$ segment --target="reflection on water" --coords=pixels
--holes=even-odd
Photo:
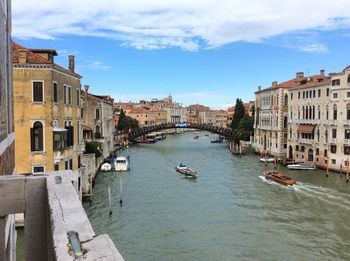
[[[294,171],[279,167],[281,171],[297,180],[297,186],[287,187],[265,180],[262,175],[264,166],[256,155],[247,155],[240,158],[231,155],[224,144],[212,144],[203,131],[199,133],[200,139],[193,140],[193,132],[172,136],[156,144],[138,145],[129,149],[131,157],[131,171],[117,174],[101,172],[96,180],[93,203],[84,206],[96,233],[108,233],[126,260],[349,260],[350,234],[350,205],[349,184],[337,174],[332,174],[327,179],[323,171]],[[198,171],[199,176],[197,180],[186,179],[173,168],[181,162]],[[113,212],[110,217],[107,187],[111,186]],[[123,192],[123,206],[119,205],[121,184]]]

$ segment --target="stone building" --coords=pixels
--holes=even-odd
[[[12,45],[12,50],[14,97],[14,114],[16,133],[16,165],[17,173],[29,173],[53,171],[66,169],[78,170],[80,166],[80,156],[83,152],[84,148],[81,137],[80,96],[80,82],[81,76],[74,71],[74,56],[69,56],[69,69],[66,69],[54,63],[54,58],[58,53],[53,49],[30,49],[13,42]]]
[[[330,89],[331,77],[323,75],[325,71],[321,70],[320,75],[306,78],[298,87],[289,89],[287,93],[289,98],[288,107],[288,141],[287,158],[299,162],[306,162],[313,163],[320,167],[326,167],[328,163],[329,151],[329,145],[332,141],[331,137],[332,133],[329,123],[332,117],[330,98]]]
[[[115,126],[113,121],[114,113],[115,113],[114,100],[110,96],[102,95],[96,95],[89,93],[89,85],[84,85],[84,91],[82,91],[82,108],[81,112],[82,116],[83,140],[88,141],[95,140],[101,143],[101,147],[102,157],[105,158],[109,156],[115,149],[114,138]]]
[[[296,77],[287,81],[281,83],[273,82],[271,86],[265,89],[259,88],[257,92],[255,92],[256,96],[255,104],[254,135],[254,146],[256,151],[278,156],[283,157],[287,157],[288,116],[288,90],[290,90],[303,85],[312,80],[318,81],[320,79],[328,78],[324,75],[324,71],[321,71],[319,75],[315,75],[306,77],[303,72],[296,73]]]

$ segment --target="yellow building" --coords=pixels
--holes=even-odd
[[[74,72],[74,56],[69,56],[69,69],[66,69],[54,63],[54,58],[57,54],[55,50],[51,49],[27,49],[13,42],[12,47],[14,102],[14,111],[16,148],[16,167],[17,173],[26,173],[43,172],[67,169],[77,170],[80,166],[80,157],[79,155],[83,153],[84,147],[81,143],[80,110],[80,82],[81,76]]]

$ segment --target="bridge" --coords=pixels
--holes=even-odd
[[[183,124],[175,123],[163,123],[161,124],[155,125],[142,127],[137,129],[134,129],[129,132],[129,140],[134,140],[139,137],[141,137],[149,133],[166,129],[179,128],[186,128],[202,130],[217,134],[224,137],[229,140],[233,140],[233,133],[231,128],[221,127],[214,126],[210,124],[188,123]]]

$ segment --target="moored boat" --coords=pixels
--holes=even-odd
[[[274,181],[283,185],[288,185],[292,186],[292,185],[296,184],[296,180],[293,180],[295,179],[289,177],[278,171],[266,171],[265,170],[264,175],[266,179]]]
[[[187,178],[197,178],[197,172],[194,170],[181,163],[180,165],[175,167],[176,171],[182,174]]]
[[[264,163],[272,163],[276,160],[272,157],[262,157],[261,159],[260,157],[260,161]]]
[[[107,172],[112,170],[112,167],[110,163],[106,162],[107,163],[103,163],[101,166],[100,170],[104,172]]]
[[[296,163],[298,164],[293,164],[287,165],[287,168],[295,170],[315,170],[316,168],[317,167],[311,164],[301,163]]]
[[[198,139],[200,137],[197,135],[192,138],[194,139]]]
[[[122,171],[126,171],[130,169],[129,165],[129,161],[127,157],[122,156],[118,156],[115,161],[114,164],[115,171],[119,172]]]

